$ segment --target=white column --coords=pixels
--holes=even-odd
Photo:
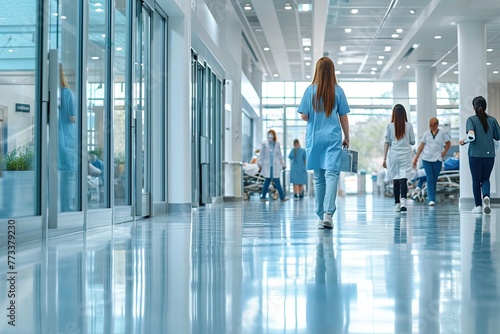
[[[394,105],[399,104],[403,105],[409,114],[410,110],[409,91],[409,82],[405,80],[398,80],[393,82],[393,101]]]
[[[191,176],[191,130],[190,90],[191,30],[191,12],[189,4],[184,4],[184,17],[173,17],[169,19],[169,44],[168,53],[169,65],[168,86],[170,92],[168,102],[169,117],[168,128],[168,197],[169,203],[182,205],[183,208],[190,210],[192,185]]]
[[[426,131],[429,127],[428,122],[431,117],[436,117],[437,113],[436,90],[436,83],[437,79],[436,72],[436,68],[432,67],[432,62],[418,62],[416,66],[416,75],[417,97],[417,129],[416,133],[417,143],[418,144],[420,138],[424,131]]]
[[[458,38],[458,58],[459,62],[458,66],[459,74],[459,94],[460,100],[459,104],[460,120],[460,139],[465,136],[466,119],[473,114],[472,101],[474,97],[481,95],[488,100],[486,58],[486,31],[484,22],[471,22],[461,22],[457,24]],[[467,152],[468,146],[466,145],[460,148],[460,208],[469,209],[473,208],[473,201],[472,184]]]

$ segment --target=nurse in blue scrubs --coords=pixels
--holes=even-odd
[[[349,124],[347,115],[350,111],[343,89],[337,83],[334,62],[327,57],[322,57],[317,61],[313,82],[306,90],[298,109],[302,119],[307,121],[306,134],[307,169],[314,171],[316,212],[320,220],[317,228],[333,229],[332,217],[336,210],[337,187],[340,170],[342,146],[349,147]],[[342,131],[345,136],[342,140]]]

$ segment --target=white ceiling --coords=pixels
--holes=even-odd
[[[243,21],[244,32],[250,43],[255,60],[264,71],[266,81],[309,81],[308,75],[313,75],[315,62],[320,56],[327,55],[335,61],[339,80],[379,80],[383,81],[404,80],[414,80],[416,64],[424,62],[436,67],[438,82],[457,82],[457,23],[466,20],[482,21],[486,23],[486,35],[487,47],[494,50],[487,53],[487,62],[491,63],[487,68],[489,82],[500,82],[500,74],[494,74],[493,71],[500,71],[500,0],[234,0],[233,4]],[[313,10],[309,12],[298,12],[298,4],[312,4]],[[303,38],[310,38],[312,42],[311,51],[304,50]],[[405,57],[413,44],[419,44],[418,48]],[[397,38],[391,36],[396,33],[396,29],[404,29]],[[285,10],[285,4],[291,4],[292,10]],[[251,10],[243,9],[246,4],[251,6]],[[351,9],[358,9],[357,15],[352,13]],[[441,40],[434,39],[435,35],[441,35]],[[349,33],[345,32],[346,27],[353,30]],[[387,46],[391,47],[391,51],[384,51]],[[341,46],[346,47],[345,51],[341,51]],[[269,47],[269,51],[264,51],[264,47]]]

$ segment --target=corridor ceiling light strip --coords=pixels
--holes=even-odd
[[[392,0],[385,15],[380,24],[371,42],[367,52],[363,61],[360,66],[357,73],[361,74],[365,66],[374,44],[381,30],[392,10],[396,5],[398,1],[399,0]]]

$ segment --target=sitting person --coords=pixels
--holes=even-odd
[[[459,170],[459,151],[454,152],[454,153],[453,157],[450,157],[444,161],[443,166],[443,167],[445,171],[450,170]]]

